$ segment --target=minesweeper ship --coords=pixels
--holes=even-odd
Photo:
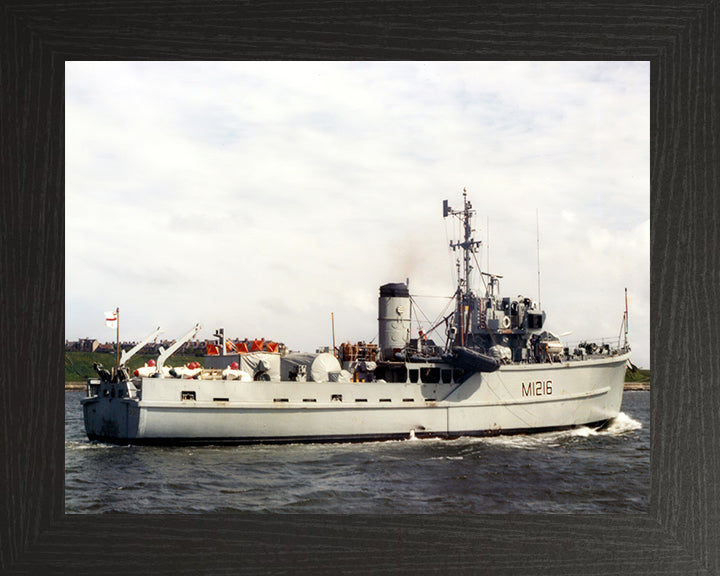
[[[144,366],[131,375],[124,364],[158,332],[122,355],[117,367],[107,370],[97,364],[98,378],[89,380],[82,404],[86,431],[90,440],[126,444],[228,444],[290,442],[363,441],[417,437],[449,438],[539,432],[585,426],[602,428],[620,413],[625,371],[631,353],[627,341],[627,304],[623,318],[624,340],[616,345],[583,343],[571,350],[544,328],[546,315],[529,297],[504,298],[499,295],[499,276],[480,271],[476,255],[481,242],[472,238],[471,220],[475,212],[464,191],[462,209],[455,211],[444,201],[442,216],[459,218],[464,238],[449,244],[458,254],[458,282],[454,310],[435,327],[445,329],[446,345],[438,346],[423,332],[411,339],[411,298],[407,283],[393,283],[380,286],[378,344],[343,344],[331,353],[306,354],[255,352],[228,354],[223,329],[217,331],[219,354],[205,357],[205,366],[165,367],[167,359],[202,328],[199,324],[161,353],[154,366]],[[471,272],[477,267],[486,289],[482,296],[471,289]]]

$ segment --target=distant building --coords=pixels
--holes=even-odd
[[[89,352],[93,352],[97,349],[100,344],[97,340],[93,339],[86,338],[76,341],[66,341],[65,349],[68,351]]]

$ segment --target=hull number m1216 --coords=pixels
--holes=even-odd
[[[546,381],[524,382],[521,383],[522,393],[522,397],[535,396],[552,395],[552,383],[551,379]]]

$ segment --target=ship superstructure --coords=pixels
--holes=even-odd
[[[476,256],[482,242],[473,238],[472,218],[475,212],[465,190],[463,193],[463,209],[454,211],[445,200],[443,207],[443,217],[457,217],[462,224],[463,240],[450,243],[451,248],[462,253],[457,263],[458,277],[455,312],[449,328],[448,341],[452,346],[467,347],[506,361],[521,363],[526,362],[541,362],[558,359],[557,340],[548,335],[541,339],[546,316],[545,312],[539,309],[531,298],[520,295],[515,298],[501,297],[499,291],[500,276],[481,270]],[[475,267],[485,283],[485,294],[481,295],[472,290],[471,275]]]

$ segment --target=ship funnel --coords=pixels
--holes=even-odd
[[[410,299],[408,285],[401,283],[390,283],[380,287],[379,308],[379,348],[384,359],[392,359],[395,353],[403,349],[408,345],[410,338]]]

